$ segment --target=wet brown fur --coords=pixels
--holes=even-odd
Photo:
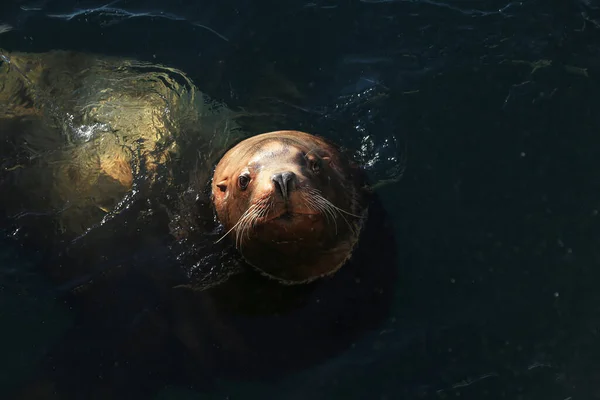
[[[236,246],[247,262],[255,267],[264,274],[287,284],[304,283],[334,273],[348,260],[358,240],[363,221],[367,214],[367,208],[364,201],[358,168],[345,157],[336,146],[319,137],[299,131],[275,131],[254,136],[239,143],[224,155],[215,169],[212,185],[212,198],[218,218],[228,233],[235,237]],[[271,175],[284,171],[293,171],[295,178],[288,202],[283,200],[271,180]],[[237,180],[242,173],[250,177],[249,187],[243,191]]]

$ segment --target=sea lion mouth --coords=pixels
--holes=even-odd
[[[280,216],[274,218],[273,220],[278,220],[287,221],[291,220],[294,216],[294,214],[288,211],[284,211]]]
[[[317,218],[319,214],[312,212],[293,212],[287,209],[269,216],[268,216],[261,220],[260,219],[256,222],[259,224],[273,223],[280,222],[292,222],[300,218],[307,218],[313,220]]]

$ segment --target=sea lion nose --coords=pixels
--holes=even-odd
[[[284,199],[287,200],[289,192],[293,189],[293,181],[296,175],[292,172],[287,171],[285,172],[277,173],[272,175],[271,179],[275,186],[276,190],[278,190],[281,194]]]

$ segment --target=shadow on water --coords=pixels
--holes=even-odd
[[[30,318],[4,312],[2,325],[13,327],[6,342],[27,350],[28,361],[5,359],[15,381],[31,376],[35,361],[48,354],[79,360],[89,354],[89,367],[103,365],[116,383],[150,381],[136,373],[151,370],[171,382],[159,398],[194,398],[194,390],[181,389],[194,380],[213,398],[371,398],[568,399],[597,397],[598,249],[598,116],[598,4],[593,1],[540,2],[362,1],[346,2],[225,3],[209,6],[198,3],[165,5],[135,2],[89,3],[87,12],[68,2],[7,2],[4,22],[14,28],[0,35],[0,45],[10,51],[44,51],[60,48],[131,57],[180,68],[205,93],[233,108],[256,113],[256,118],[242,118],[240,124],[251,133],[287,127],[321,133],[352,151],[375,182],[398,176],[405,144],[408,150],[408,168],[402,181],[383,186],[378,193],[392,230],[386,237],[395,247],[367,234],[364,266],[396,249],[398,279],[389,318],[382,322],[388,309],[334,295],[347,292],[360,269],[348,268],[338,280],[292,295],[281,318],[229,317],[235,305],[273,306],[251,290],[252,277],[228,280],[232,292],[252,301],[240,302],[215,290],[201,293],[180,292],[169,298],[170,310],[155,282],[186,279],[164,273],[170,254],[164,223],[169,219],[156,204],[138,203],[88,239],[96,253],[83,245],[70,256],[85,255],[91,266],[101,267],[100,284],[89,286],[90,274],[61,286],[44,283],[27,257],[7,254],[21,243],[7,245],[2,277],[3,297]],[[266,383],[206,379],[238,375],[248,361],[253,372],[276,376],[267,368],[269,359],[297,370]],[[192,340],[175,342],[164,332],[177,321],[193,321],[178,332],[194,332],[206,342],[228,342],[230,351],[202,347]],[[191,252],[191,259],[207,256],[206,265],[236,260],[227,250],[200,246]],[[80,287],[85,302],[51,302],[57,291]],[[308,334],[337,333],[348,348],[337,354],[331,341],[317,342]],[[327,296],[329,315],[315,312],[324,306],[311,302],[294,309],[296,299],[319,299]],[[336,314],[342,327],[365,325],[362,334],[330,328]],[[70,319],[85,332],[64,337]],[[66,369],[65,382],[72,384],[78,369]],[[388,275],[368,274],[375,287]],[[85,335],[105,338],[90,347]],[[209,212],[201,217],[208,228],[213,222]],[[80,313],[67,309],[73,305],[92,312]],[[198,366],[198,353],[211,362]],[[128,361],[114,368],[115,356]],[[155,212],[138,219],[140,209]],[[260,349],[258,356],[240,350]],[[195,351],[181,351],[182,342]]]

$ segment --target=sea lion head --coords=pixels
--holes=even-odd
[[[235,238],[235,245],[247,262],[263,273],[284,283],[291,284],[308,282],[335,272],[347,261],[357,241],[367,209],[361,194],[362,190],[359,181],[360,171],[346,159],[335,146],[316,136],[298,131],[276,131],[247,138],[229,150],[220,160],[214,172],[212,183],[212,198],[218,219],[230,235]]]

